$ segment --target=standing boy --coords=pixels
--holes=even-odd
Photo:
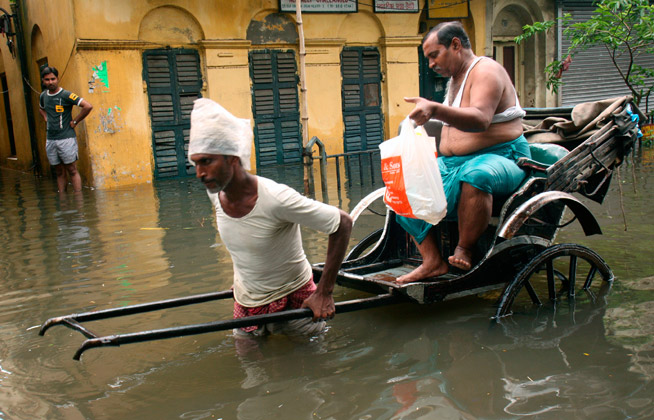
[[[74,192],[80,192],[82,187],[81,179],[76,166],[76,162],[78,158],[78,148],[74,129],[92,110],[92,105],[76,94],[59,87],[58,70],[53,67],[45,66],[41,72],[42,82],[46,89],[41,93],[39,102],[40,106],[39,111],[47,124],[46,145],[46,152],[49,162],[55,168],[57,179],[58,191],[61,193],[65,192],[68,183],[66,173],[70,178]],[[81,109],[77,116],[73,119],[72,114],[73,105],[78,105]]]

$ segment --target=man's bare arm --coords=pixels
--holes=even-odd
[[[477,73],[467,81],[470,85],[470,100],[468,106],[457,108],[448,106],[419,97],[404,98],[406,102],[414,103],[415,107],[409,115],[417,124],[422,125],[432,118],[440,120],[462,131],[469,132],[482,132],[488,129],[502,96],[503,90],[501,75],[492,67],[493,63],[484,63],[484,67],[477,69]],[[478,66],[483,65],[479,62]]]
[[[39,112],[40,114],[47,123],[47,115],[46,111],[41,108],[39,108]]]
[[[77,115],[71,122],[71,127],[74,128],[84,119],[88,116],[91,111],[92,111],[93,107],[88,101],[82,99],[82,100],[79,105],[80,109],[80,111]]]
[[[312,320],[327,319],[332,318],[335,313],[335,307],[332,293],[334,288],[338,271],[345,256],[352,228],[352,218],[345,212],[340,209],[340,222],[338,230],[329,236],[327,254],[321,277],[316,290],[312,295],[303,302],[302,307],[308,307],[312,309],[314,315]]]

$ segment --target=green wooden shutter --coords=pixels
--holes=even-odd
[[[201,96],[202,81],[198,54],[195,50],[168,49],[147,51],[144,54],[144,79],[147,83],[153,139],[153,151],[155,163],[155,178],[165,178],[194,175],[194,168],[188,161],[187,157],[190,126],[190,115],[193,105],[193,101]]]
[[[302,162],[302,142],[299,110],[297,66],[294,51],[259,50],[250,52],[249,57],[252,83],[253,111],[255,122],[255,142],[257,167]]]
[[[343,116],[345,129],[344,136],[344,148],[346,152],[373,149],[384,139],[383,127],[383,115],[381,111],[381,85],[380,56],[376,48],[356,48],[345,48],[341,54],[342,98]]]

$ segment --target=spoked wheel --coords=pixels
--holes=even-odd
[[[593,302],[597,293],[593,289],[605,291],[614,279],[611,269],[597,253],[586,247],[575,244],[559,244],[547,248],[532,259],[527,264],[506,287],[500,299],[496,318],[528,310],[535,305],[539,306],[549,303],[556,305],[566,299],[571,306],[575,304],[579,290]]]

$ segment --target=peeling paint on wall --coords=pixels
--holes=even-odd
[[[107,62],[104,61],[96,67],[92,67],[92,73],[91,78],[88,83],[89,83],[89,93],[94,93],[96,87],[96,83],[99,81],[104,87],[103,92],[109,92],[109,87],[107,66]]]
[[[106,133],[111,134],[119,132],[124,126],[121,114],[121,109],[117,106],[113,106],[115,107],[106,109],[101,106],[99,113],[100,123],[98,127],[95,131],[97,133]]]
[[[272,13],[259,20],[255,19],[252,20],[247,30],[247,39],[254,44],[283,43],[298,44],[298,36],[295,23],[288,17],[282,14],[276,13]]]

